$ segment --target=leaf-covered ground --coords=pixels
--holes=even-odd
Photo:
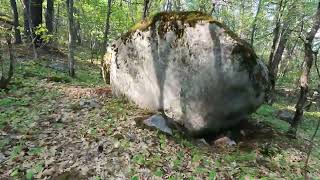
[[[77,59],[77,78],[71,79],[65,73],[48,66],[57,63],[64,63],[66,57],[62,56],[53,59],[51,55],[43,56],[43,60],[31,61],[26,57],[18,59],[17,69],[9,91],[0,91],[0,179],[135,179],[248,179],[252,178],[267,179],[303,179],[304,163],[308,146],[307,140],[313,133],[317,119],[320,118],[320,112],[314,109],[307,113],[299,133],[299,138],[295,140],[286,138],[285,133],[289,126],[287,122],[276,119],[275,114],[278,109],[294,109],[294,96],[282,97],[273,107],[264,105],[246,122],[241,123],[235,146],[230,146],[222,144],[208,144],[200,140],[196,140],[184,137],[176,131],[172,137],[148,128],[139,123],[143,119],[148,117],[153,113],[137,108],[132,104],[126,101],[112,97],[110,88],[101,81],[98,67],[80,58]],[[319,145],[320,135],[316,139],[315,146],[308,169],[311,179],[316,179],[320,177],[320,150]]]

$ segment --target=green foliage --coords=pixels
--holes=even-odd
[[[145,164],[146,160],[144,155],[142,154],[136,154],[133,158],[133,162],[138,164],[141,165]]]
[[[37,36],[41,36],[40,37],[43,41],[43,42],[47,43],[51,41],[53,39],[53,35],[48,33],[48,29],[46,28],[45,24],[41,24],[37,27],[36,28],[34,32]]]

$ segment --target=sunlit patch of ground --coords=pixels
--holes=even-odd
[[[191,139],[175,131],[174,136],[169,136],[138,124],[136,120],[150,116],[153,113],[138,108],[126,101],[112,97],[110,87],[104,85],[99,75],[99,70],[97,66],[82,62],[78,64],[77,75],[75,79],[69,78],[66,73],[57,71],[47,67],[48,61],[37,62],[30,61],[21,63],[8,92],[0,91],[0,179],[16,178],[21,179],[25,178],[58,179],[183,179],[237,179],[246,177],[270,179],[295,179],[303,177],[305,157],[308,145],[305,139],[309,139],[314,129],[314,125],[320,113],[316,111],[307,113],[297,140],[288,139],[285,133],[289,127],[288,123],[275,118],[276,110],[295,106],[289,101],[281,101],[272,107],[264,105],[248,120],[239,125],[238,129],[240,133],[235,136],[236,146],[207,144],[202,141]],[[309,167],[309,176],[315,179],[320,176],[319,145],[314,151]],[[320,139],[318,134],[316,142]]]

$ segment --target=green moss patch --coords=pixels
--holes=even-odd
[[[182,32],[177,32],[177,31],[181,31],[182,30],[178,28],[178,22],[180,22],[183,24],[189,24],[190,26],[194,26],[197,22],[202,21],[214,21],[213,17],[210,16],[204,13],[195,11],[191,11],[187,12],[161,12],[146,20],[141,21],[135,25],[126,33],[121,37],[124,41],[131,37],[132,33],[138,30],[145,31],[152,27],[154,27],[157,22],[161,23],[158,27],[158,33],[162,36],[167,32],[171,30],[172,30],[176,31],[178,35],[182,33]]]
[[[138,30],[143,31],[149,30],[150,28],[155,27],[156,23],[160,23],[158,27],[158,32],[160,36],[162,36],[167,32],[171,30],[177,32],[178,38],[183,33],[184,29],[180,29],[176,26],[178,26],[178,22],[181,22],[181,24],[187,24],[192,27],[193,27],[200,21],[215,24],[220,27],[223,28],[228,35],[235,40],[246,46],[250,46],[248,43],[242,40],[232,31],[223,23],[216,20],[211,16],[202,12],[194,11],[190,11],[186,12],[161,12],[146,20],[143,20],[138,23],[131,28],[128,32],[122,35],[121,39],[125,41],[129,39],[134,32]]]

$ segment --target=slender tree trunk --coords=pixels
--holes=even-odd
[[[167,0],[165,6],[165,11],[167,12],[172,11],[172,4],[171,0]]]
[[[258,0],[258,5],[255,17],[254,16],[254,20],[252,26],[251,36],[251,40],[250,42],[252,46],[253,46],[255,35],[257,28],[257,22],[260,12],[262,4],[262,1],[264,0]]]
[[[108,41],[109,32],[110,26],[110,18],[111,14],[112,0],[108,0],[108,5],[107,3],[108,8],[107,9],[107,13],[105,25],[104,38],[103,46],[102,47],[102,51],[103,55],[105,54]]]
[[[308,81],[310,73],[311,68],[314,60],[314,54],[312,50],[312,44],[316,34],[319,29],[320,25],[320,2],[318,2],[318,6],[316,15],[314,17],[314,21],[311,29],[308,33],[304,42],[304,49],[305,53],[303,67],[302,73],[300,79],[300,93],[298,101],[296,105],[296,110],[295,115],[291,124],[291,126],[288,132],[290,136],[296,137],[296,133],[297,131],[298,125],[301,121],[303,116],[304,110],[303,110],[305,103],[307,99],[308,87]]]
[[[174,6],[175,10],[179,12],[180,10],[181,12],[181,4],[180,0],[174,0]],[[212,13],[211,12],[211,14],[212,14]]]
[[[75,25],[76,39],[77,44],[81,45],[80,44],[82,43],[81,33],[81,29],[80,22],[78,21],[76,21]]]
[[[18,44],[22,43],[21,36],[19,28],[19,21],[18,17],[19,19],[17,8],[16,0],[10,0],[11,5],[13,13],[14,19],[14,23],[15,39],[15,43]]]
[[[210,11],[210,15],[213,15],[214,12],[216,12],[216,2],[214,0],[212,3],[212,7]]]
[[[76,39],[76,43],[80,45],[82,41],[81,34],[81,30],[80,21],[79,23],[78,19],[73,20],[75,21],[75,27]],[[74,13],[78,16],[80,16],[80,11],[76,8],[74,8]]]
[[[143,11],[142,19],[145,20],[148,15],[149,0],[144,0],[144,4]]]
[[[30,4],[29,0],[24,0],[23,7],[25,13],[24,17],[25,15],[25,28],[29,28],[24,30],[28,33],[27,39],[31,39],[32,43],[32,47],[35,60],[36,59],[38,59],[38,54],[36,48],[35,39],[34,35],[33,28],[31,28],[31,23],[29,23],[33,20],[31,20],[30,9],[31,4]]]
[[[269,75],[270,87],[267,93],[267,97],[266,101],[270,104],[272,104],[274,100],[274,93],[277,75],[275,72],[276,67],[275,62],[281,61],[283,50],[279,49],[278,51],[279,44],[281,49],[282,46],[285,46],[284,42],[280,43],[281,39],[281,37],[287,37],[285,36],[281,36],[284,35],[285,31],[282,31],[282,35],[281,32],[281,22],[283,1],[281,0],[279,5],[278,10],[276,17],[276,23],[275,27],[273,31],[273,40],[271,49],[269,57],[268,67],[269,71]],[[280,58],[275,61],[275,57]],[[276,52],[278,54],[275,56]]]
[[[320,126],[320,119],[318,119],[318,123],[317,124],[316,129],[310,140],[309,148],[307,153],[307,157],[305,162],[304,171],[304,177],[305,179],[309,179],[308,174],[308,165],[310,158],[314,145],[314,140],[319,130]],[[317,107],[318,111],[320,110]]]
[[[288,50],[286,59],[286,63],[285,63],[284,67],[280,67],[282,68],[282,75],[281,75],[282,77],[285,76],[285,75],[288,71],[288,67],[290,62],[293,58],[293,57],[295,50],[296,47],[299,41],[299,39],[296,39],[294,42],[294,43],[291,49],[289,50]],[[300,30],[298,34],[298,37],[300,37],[302,33],[304,25],[304,23],[302,20]]]
[[[107,15],[105,25],[104,39],[101,52],[102,51],[101,68],[102,68],[101,70],[102,77],[103,75],[103,77],[107,82],[108,84],[110,81],[109,74],[107,73],[108,74],[103,74],[102,72],[104,71],[102,71],[105,67],[104,66],[103,59],[106,52],[106,51],[108,40],[110,25],[111,8],[112,4],[112,0],[108,0],[107,5],[108,6],[107,11]],[[109,77],[106,77],[107,76]]]
[[[51,34],[53,33],[53,27],[54,11],[54,0],[47,0],[47,7],[45,16],[46,24],[46,28],[48,29],[48,33]]]
[[[13,54],[13,50],[11,42],[11,37],[8,35],[6,38],[9,54],[9,60],[10,60],[9,64],[9,68],[7,77],[4,76],[4,72],[2,75],[0,79],[0,89],[6,89],[10,82],[11,78],[12,78],[14,73],[15,59]],[[0,51],[0,62],[3,63],[2,56],[1,57],[2,53]],[[3,64],[1,64],[2,66],[2,72],[3,72],[3,68]]]
[[[284,52],[287,42],[291,33],[291,31],[287,29],[289,28],[284,27],[283,31],[281,32],[279,37],[277,46],[275,50],[274,54],[272,58],[272,62],[270,63],[268,68],[269,70],[269,76],[271,84],[271,103],[273,102],[274,98],[275,89],[278,73],[278,67],[282,59],[282,56]]]
[[[58,34],[59,25],[60,13],[60,3],[58,3],[57,6],[57,11],[55,21],[55,34]]]
[[[74,17],[73,12],[74,14],[74,6],[73,0],[66,0],[67,6],[68,15],[69,33],[69,42],[68,46],[69,50],[68,56],[69,66],[69,74],[71,77],[75,77],[75,71],[74,67],[75,61],[74,57],[75,45],[75,39],[76,41],[75,32]]]
[[[29,7],[29,0],[23,0],[24,12],[24,34],[28,41],[29,39],[30,41],[30,27],[29,14],[30,16]]]
[[[29,6],[31,21],[31,26],[34,38],[34,42],[36,45],[36,47],[40,47],[42,43],[41,36],[41,35],[35,33],[36,30],[38,26],[42,24],[42,4],[43,0],[31,0]]]

